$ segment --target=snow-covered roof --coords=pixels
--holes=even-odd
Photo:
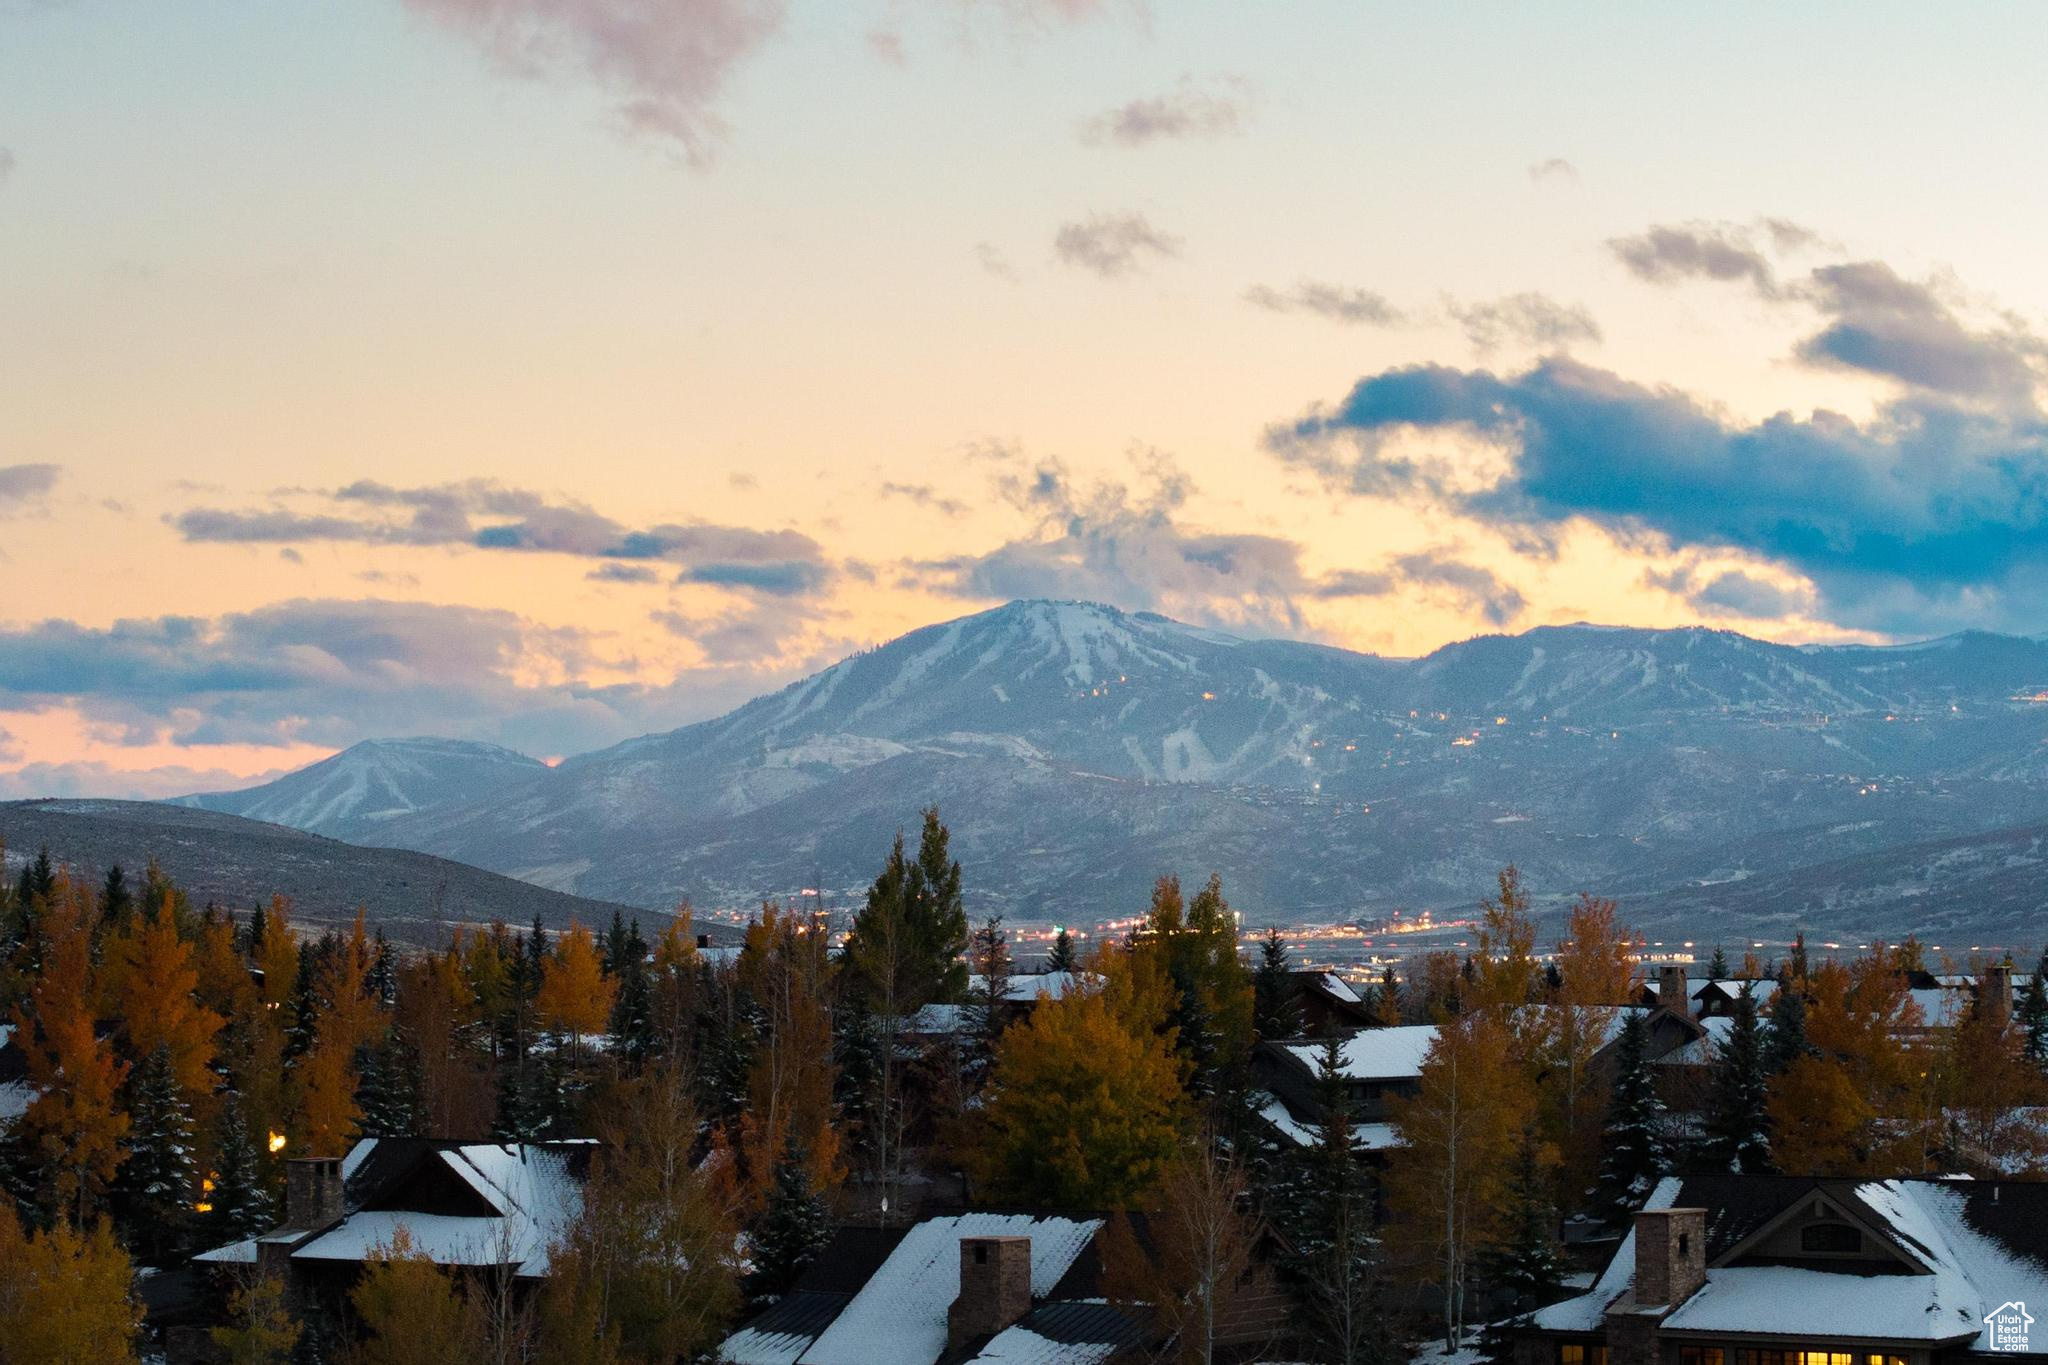
[[[1892,1180],[1840,1186],[1840,1196],[1866,1214],[1911,1263],[1906,1274],[1869,1274],[1867,1266],[1849,1265],[1840,1270],[1780,1264],[1708,1265],[1705,1284],[1663,1320],[1666,1330],[1928,1343],[1961,1342],[1978,1351],[1993,1350],[1985,1317],[2011,1301],[2048,1302],[2048,1262],[2031,1250],[2043,1238],[2035,1220],[2014,1209],[2024,1226],[2013,1236],[1994,1236],[1968,1214],[1971,1199],[1998,1210],[1998,1191],[1983,1186],[1928,1180]],[[1630,1231],[1590,1292],[1537,1311],[1530,1320],[1541,1329],[1574,1332],[1598,1331],[1606,1308],[1632,1288],[1635,1265],[1634,1231]],[[1645,1207],[1673,1208],[1684,1186],[1676,1177],[1661,1180]],[[1785,1208],[1811,1187],[1786,1181]]]
[[[1318,1126],[1298,1120],[1282,1101],[1268,1094],[1262,1094],[1257,1098],[1260,1116],[1286,1139],[1302,1147],[1314,1146],[1320,1139]],[[1399,1145],[1399,1139],[1392,1125],[1385,1123],[1354,1123],[1351,1130],[1354,1150],[1363,1151],[1387,1150]]]
[[[1436,1025],[1406,1025],[1362,1030],[1343,1042],[1340,1051],[1343,1074],[1349,1080],[1363,1081],[1412,1079],[1420,1076],[1422,1060],[1437,1037]],[[1323,1047],[1316,1043],[1289,1043],[1282,1046],[1312,1072],[1320,1065]]]
[[[1652,1064],[1709,1066],[1719,1057],[1736,1022],[1732,1016],[1713,1016],[1696,1020],[1706,1031],[1704,1036],[1692,1040],[1654,1059]]]
[[[1364,1004],[1362,999],[1350,984],[1334,972],[1325,972],[1320,975],[1323,989],[1335,998],[1351,1004]]]
[[[1070,992],[1083,978],[1082,974],[1069,971],[1050,971],[1042,973],[1018,974],[1010,976],[1004,997],[1008,1001],[1027,1003],[1035,1001],[1041,994],[1051,999],[1060,999]],[[974,974],[968,977],[970,997],[975,997],[986,990],[986,976]]]
[[[1101,1227],[1101,1221],[988,1213],[973,1213],[927,1220],[909,1230],[894,1251],[800,1359],[803,1365],[868,1365],[883,1360],[919,1365],[937,1361],[946,1349],[948,1309],[959,1293],[959,1242],[962,1237],[1023,1236],[1032,1239],[1031,1287],[1034,1298],[1046,1297]]]
[[[391,1245],[400,1227],[404,1228],[417,1248],[445,1265],[516,1265],[521,1276],[546,1274],[549,1246],[558,1242],[582,1211],[582,1185],[558,1144],[478,1144],[436,1148],[401,1140],[389,1143],[407,1172],[419,1168],[405,1157],[408,1148],[423,1149],[421,1159],[438,1166],[478,1196],[492,1213],[476,1215],[428,1213],[402,1208],[351,1208],[338,1223],[292,1249],[293,1259],[357,1261]],[[216,1263],[253,1262],[258,1241],[295,1241],[306,1236],[306,1229],[285,1229],[203,1254],[195,1259]],[[350,1181],[379,1151],[380,1139],[361,1139],[342,1161],[343,1180]],[[379,1203],[373,1192],[366,1202]]]
[[[1707,980],[1691,997],[1696,1000],[1711,990],[1717,990],[1731,998],[1740,996],[1747,987],[1752,999],[1760,1008],[1774,996],[1778,987],[1778,981],[1774,978],[1745,979],[1741,978],[1719,978]]]
[[[1538,1328],[1562,1332],[1592,1332],[1601,1329],[1606,1308],[1632,1287],[1635,1265],[1635,1231],[1631,1228],[1589,1292],[1534,1311],[1530,1320]],[[1643,1205],[1645,1209],[1664,1209],[1672,1207],[1682,1183],[1676,1177],[1667,1177],[1660,1181]]]
[[[39,1093],[32,1085],[22,1081],[0,1082],[0,1128],[7,1125],[24,1115]]]
[[[1039,1334],[1022,1325],[1007,1328],[991,1339],[968,1365],[999,1362],[1003,1365],[1096,1365],[1109,1359],[1119,1348],[1116,1342],[1061,1342]]]

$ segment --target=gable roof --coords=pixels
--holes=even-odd
[[[1758,1176],[1666,1177],[1651,1195],[1646,1208],[1699,1207],[1707,1209],[1707,1282],[1663,1321],[1669,1331],[1962,1345],[1970,1349],[1991,1349],[1986,1310],[2007,1301],[2048,1301],[2048,1185],[2018,1182],[1960,1182],[1921,1178],[1868,1181]],[[1739,1263],[1742,1251],[1790,1210],[1817,1193],[1873,1231],[1914,1273],[1882,1276],[1817,1266]],[[1631,1229],[1590,1292],[1531,1313],[1528,1325],[1552,1331],[1598,1332],[1608,1306],[1632,1290],[1636,1240]]]
[[[1363,1029],[1344,1041],[1340,1048],[1342,1071],[1346,1080],[1365,1082],[1419,1079],[1422,1061],[1438,1035],[1437,1025],[1426,1025],[1408,1025]],[[1288,1042],[1274,1045],[1278,1051],[1312,1074],[1320,1066],[1323,1044],[1312,1042]]]
[[[472,1144],[414,1139],[365,1138],[342,1161],[344,1217],[325,1229],[289,1231],[294,1261],[361,1261],[390,1244],[402,1227],[417,1247],[442,1265],[513,1266],[521,1277],[547,1273],[549,1249],[581,1214],[583,1187],[594,1142]],[[216,1264],[254,1263],[257,1243],[284,1235],[276,1232],[205,1252],[193,1259]],[[433,1200],[430,1208],[418,1195],[441,1181],[465,1197],[457,1201]]]

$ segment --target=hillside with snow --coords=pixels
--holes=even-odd
[[[493,763],[464,753],[444,781],[431,772],[385,782],[394,760],[344,764],[359,749],[236,798],[286,824],[346,809],[351,838],[440,854],[583,895],[647,905],[740,905],[814,885],[850,898],[869,880],[892,834],[936,801],[953,828],[978,907],[1036,914],[1101,914],[1135,907],[1159,871],[1221,872],[1253,922],[1472,904],[1501,862],[1517,861],[1543,892],[1626,891],[1637,922],[1678,924],[1716,915],[1714,887],[1827,866],[1853,881],[1856,856],[2048,821],[2048,704],[2048,643],[1972,633],[1906,647],[1786,647],[1718,631],[1554,627],[1463,642],[1410,661],[1281,640],[1252,640],[1092,604],[1026,601],[919,630],[713,720],[545,766],[512,755]],[[1916,897],[1806,894],[1803,904],[1841,907],[1840,932],[1889,932],[1894,911],[1920,913],[1946,893],[1938,868]]]
[[[412,738],[366,741],[263,786],[240,791],[200,794],[179,799],[178,803],[361,843],[382,824],[427,808],[487,798],[506,783],[546,768],[537,760],[500,746],[450,739]]]

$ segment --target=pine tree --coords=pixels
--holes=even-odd
[[[559,1084],[547,1057],[537,1053],[507,1065],[500,1071],[497,1108],[494,1135],[505,1141],[539,1141],[550,1135],[554,1115],[560,1109]]]
[[[2016,1020],[2021,1031],[2023,1055],[2038,1068],[2048,1069],[2048,981],[2044,981],[2044,973],[2048,973],[2048,958],[2035,967],[2022,991],[2016,1013]]]
[[[127,1216],[125,1220],[139,1245],[157,1257],[175,1249],[181,1243],[197,1186],[191,1107],[178,1083],[168,1045],[158,1045],[135,1069],[129,1080],[131,1126],[127,1140],[128,1154],[118,1184]]]
[[[224,1243],[258,1235],[275,1225],[274,1202],[262,1178],[259,1151],[245,1120],[238,1098],[230,1091],[222,1105],[217,1124],[213,1186],[208,1197],[207,1223],[216,1241]]]
[[[1552,1154],[1531,1127],[1521,1133],[1513,1174],[1506,1192],[1507,1205],[1504,1237],[1481,1257],[1482,1274],[1519,1312],[1551,1301],[1559,1295],[1566,1273],[1557,1238],[1558,1216],[1548,1177]]]
[[[833,1230],[830,1214],[822,1194],[814,1187],[809,1158],[793,1128],[781,1158],[777,1161],[768,1200],[759,1230],[753,1240],[754,1277],[751,1289],[757,1299],[782,1294],[831,1237]]]
[[[1767,1034],[1767,1063],[1772,1076],[1784,1074],[1797,1061],[1811,1052],[1806,1033],[1806,1002],[1797,981],[1781,981],[1771,1003],[1770,1025]]]
[[[1302,1012],[1298,991],[1292,976],[1287,946],[1276,926],[1269,929],[1260,942],[1260,961],[1253,978],[1255,1018],[1260,1038],[1274,1039],[1298,1036],[1302,1028]]]
[[[1596,1194],[1610,1221],[1620,1223],[1640,1209],[1657,1181],[1669,1168],[1660,1126],[1663,1108],[1646,1054],[1646,1031],[1641,1014],[1632,1012],[1623,1026],[1616,1047],[1615,1075],[1609,1104],[1604,1155]]]
[[[837,1073],[834,1098],[854,1149],[865,1156],[873,1154],[874,1128],[880,1114],[881,1035],[875,1020],[861,992],[845,992],[833,1012],[833,1050]]]
[[[1771,1170],[1767,1105],[1770,1073],[1764,1038],[1750,989],[1744,988],[1735,1003],[1730,1031],[1714,1061],[1707,1123],[1709,1155],[1717,1167],[1749,1175]]]
[[[654,1025],[653,992],[644,963],[644,945],[639,944],[636,924],[629,941],[608,1030],[618,1042],[623,1055],[631,1067],[637,1069],[645,1065],[655,1054],[657,1047]]]
[[[1716,981],[1729,979],[1731,974],[1729,962],[1723,948],[1717,945],[1708,967],[1708,977]]]
[[[1350,1094],[1343,1075],[1342,1040],[1332,1033],[1324,1041],[1313,1086],[1321,1117],[1313,1144],[1295,1149],[1282,1164],[1281,1184],[1267,1198],[1267,1212],[1284,1234],[1281,1270],[1302,1311],[1299,1338],[1317,1360],[1333,1365],[1386,1365],[1406,1358],[1393,1332],[1374,1218],[1374,1199],[1367,1171],[1355,1147]]]
[[[367,980],[370,997],[386,1010],[395,1006],[397,995],[396,960],[394,951],[381,924],[377,927]]]
[[[601,943],[601,965],[605,974],[615,977],[622,976],[628,956],[626,923],[622,911],[615,910],[609,927]]]
[[[968,1066],[978,1073],[984,1071],[995,1039],[1004,1025],[1012,977],[1012,961],[1002,915],[995,914],[986,919],[973,933],[970,945],[970,962],[981,984],[970,992],[976,1037]]]
[[[260,901],[253,905],[241,946],[246,957],[253,963],[260,964],[263,960],[268,931],[268,914]]]
[[[123,925],[134,907],[125,874],[117,863],[109,868],[100,896],[100,921],[103,932],[117,930]]]
[[[1370,1007],[1375,1026],[1388,1027],[1401,1025],[1402,1021],[1400,986],[1394,968],[1390,965],[1384,969],[1380,982],[1370,1003]]]
[[[420,1083],[420,1057],[400,1027],[393,1026],[374,1044],[362,1050],[355,1101],[361,1115],[357,1131],[363,1137],[403,1137],[419,1135]]]
[[[1048,972],[1072,972],[1078,969],[1079,959],[1072,935],[1064,926],[1059,926],[1053,945],[1048,955],[1047,968]]]

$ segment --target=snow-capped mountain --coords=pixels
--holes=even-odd
[[[265,785],[240,791],[200,794],[179,799],[179,804],[232,814],[356,842],[381,842],[369,837],[382,824],[424,809],[487,798],[505,784],[546,768],[537,760],[500,746],[449,739],[414,738],[365,741]]]
[[[590,896],[661,906],[683,897],[728,906],[813,885],[849,897],[871,876],[892,834],[936,801],[950,822],[980,907],[1082,916],[1134,907],[1159,871],[1220,872],[1251,919],[1377,913],[1395,906],[1471,905],[1501,862],[1516,860],[1544,892],[1630,891],[1637,922],[1656,923],[1658,891],[1780,873],[1858,853],[2048,821],[2048,703],[2048,643],[1972,633],[1898,648],[1779,646],[1720,631],[1557,627],[1454,644],[1419,660],[1392,660],[1284,640],[1249,640],[1098,605],[1030,601],[917,631],[711,721],[542,767],[507,765],[485,792],[411,801],[407,812],[363,822],[363,841],[421,849]]]

